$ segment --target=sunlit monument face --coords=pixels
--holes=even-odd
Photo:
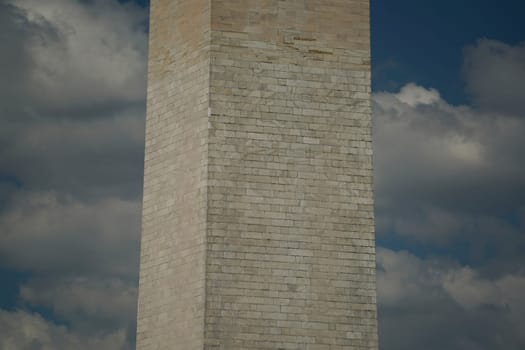
[[[377,349],[371,142],[369,1],[353,0],[151,0],[146,152],[137,345],[138,350],[202,350],[291,349],[310,350]]]

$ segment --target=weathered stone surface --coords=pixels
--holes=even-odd
[[[363,0],[152,0],[151,16],[143,222],[137,350],[160,349],[377,349],[371,133],[369,28],[369,1]]]

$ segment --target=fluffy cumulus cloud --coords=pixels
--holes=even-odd
[[[29,65],[19,66],[17,57],[11,57],[13,65],[24,71],[25,79],[22,83],[26,93],[25,98],[31,98],[32,102],[38,110],[47,109],[64,113],[71,111],[77,112],[80,107],[86,110],[115,106],[123,101],[132,102],[141,101],[144,97],[143,83],[145,72],[144,60],[147,49],[147,35],[145,28],[147,12],[131,4],[123,5],[116,1],[97,0],[88,2],[64,0],[6,0],[3,7],[14,13],[9,20],[15,23],[12,30],[24,36],[15,39],[26,41],[17,44],[27,56],[25,60]],[[17,26],[21,21],[25,27]]]
[[[481,40],[465,50],[465,77],[473,104],[458,106],[447,103],[436,90],[409,83],[396,93],[385,92],[373,94],[377,235],[379,242],[410,248],[411,252],[379,248],[378,253],[378,290],[380,337],[383,349],[520,349],[525,347],[525,338],[522,334],[525,324],[525,312],[522,301],[525,294],[525,262],[522,257],[525,246],[525,138],[525,118],[523,79],[523,45],[511,46],[497,41]]]
[[[15,178],[18,183],[43,189],[56,188],[84,196],[108,195],[107,190],[116,195],[138,196],[136,183],[140,181],[143,135],[147,39],[144,24],[147,11],[131,5],[121,5],[115,1],[98,1],[94,2],[43,0],[0,1],[2,19],[1,24],[6,40],[2,40],[2,52],[11,52],[1,59],[2,73],[11,78],[1,80],[0,91],[7,92],[0,108],[2,123],[0,134],[1,157],[0,164],[4,177]]]
[[[509,274],[496,278],[484,277],[471,268],[460,265],[444,258],[419,258],[408,252],[379,249],[377,254],[378,266],[378,291],[381,347],[387,349],[449,349],[453,350],[476,349],[522,349],[525,344],[525,337],[522,332],[525,322],[525,310],[521,299],[525,292],[525,275]]]
[[[68,350],[72,349],[85,350],[90,350],[94,349],[107,350],[122,349],[126,348],[126,337],[125,332],[121,330],[113,333],[93,335],[83,335],[72,331],[65,326],[57,324],[45,319],[38,314],[22,311],[9,312],[0,310],[0,327],[2,330],[2,336],[0,339],[0,347],[5,350],[31,350],[35,349],[48,350]]]
[[[0,264],[3,270],[20,271],[27,277],[19,287],[18,304],[0,312],[0,349],[129,349],[134,343],[144,126],[147,43],[147,10],[131,2],[50,0],[1,0],[0,5],[0,31],[2,35],[0,65],[2,102],[0,109]]]
[[[452,236],[469,232],[489,229],[485,223],[498,221],[500,215],[514,215],[519,218],[523,215],[525,190],[525,168],[522,164],[525,148],[525,118],[519,116],[485,112],[466,106],[453,106],[444,101],[435,90],[409,84],[398,93],[376,93],[373,99],[374,113],[374,135],[378,220],[380,231],[394,231],[421,240],[447,241]]]
[[[136,315],[136,308],[137,288],[135,283],[128,283],[118,278],[102,278],[92,279],[84,277],[61,277],[57,280],[51,280],[42,276],[21,286],[20,291],[20,297],[23,302],[29,305],[36,305],[45,307],[53,311],[60,319],[65,320],[76,329],[80,329],[86,332],[96,333],[103,329],[107,331],[118,331],[125,326],[133,328],[128,330],[133,333],[135,325],[132,321]]]

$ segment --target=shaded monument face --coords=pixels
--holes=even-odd
[[[151,0],[147,125],[137,345],[138,350],[196,350],[295,349],[302,350],[377,349],[371,141],[369,0]]]

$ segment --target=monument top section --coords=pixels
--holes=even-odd
[[[349,47],[365,49],[369,48],[369,1],[355,0],[343,0],[333,1],[329,0],[273,1],[240,0],[236,1],[222,0],[211,0],[211,30],[246,33],[250,39],[271,42],[288,42],[292,39],[308,41],[322,41],[324,46],[333,47]]]

